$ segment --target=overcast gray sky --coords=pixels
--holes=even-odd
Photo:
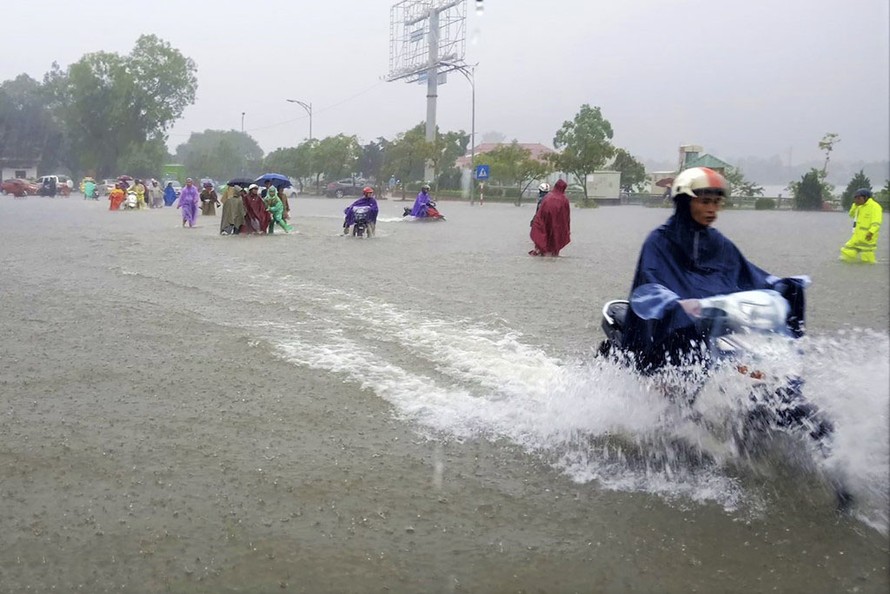
[[[615,143],[643,159],[673,159],[679,143],[697,143],[718,156],[793,155],[794,162],[819,158],[818,141],[825,132],[837,132],[842,140],[833,153],[835,159],[887,160],[890,141],[890,11],[887,0],[625,0],[606,3],[587,0],[484,0],[484,15],[476,15],[475,0],[467,0],[467,62],[477,63],[476,137],[493,130],[523,141],[551,145],[555,130],[584,103],[600,106],[615,130]],[[390,0],[79,0],[4,0],[4,31],[0,40],[0,81],[24,72],[39,79],[55,60],[64,67],[94,50],[128,53],[139,33],[155,33],[196,61],[198,72],[197,101],[171,131],[170,148],[186,140],[191,131],[241,128],[241,113],[246,111],[245,128],[266,151],[295,144],[309,136],[306,113],[285,98],[313,102],[313,135],[357,134],[363,142],[382,136],[389,138],[425,119],[425,86],[382,80],[389,67]],[[470,129],[470,86],[457,74],[439,89],[438,122],[442,130]]]

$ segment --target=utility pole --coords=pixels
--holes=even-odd
[[[433,143],[436,139],[436,118],[438,75],[439,23],[439,8],[431,7],[428,19],[429,25],[429,60],[427,74],[427,104],[425,138],[426,142]],[[427,160],[424,175],[426,183],[432,183],[434,175],[432,160]]]
[[[243,134],[244,130],[244,123],[245,113],[247,112],[242,112],[241,117],[241,131]]]

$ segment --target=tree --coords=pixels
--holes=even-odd
[[[408,182],[422,179],[425,164],[428,159],[433,157],[434,148],[433,143],[426,142],[424,124],[420,124],[398,135],[391,143],[385,155],[385,168],[402,181],[402,197],[405,198],[405,188]]]
[[[477,164],[486,163],[490,165],[492,179],[499,181],[502,185],[517,185],[519,189],[516,205],[520,206],[522,194],[534,180],[543,178],[551,172],[552,168],[549,162],[543,162],[531,157],[531,151],[519,145],[518,141],[514,139],[510,144],[502,144],[494,149],[476,157]]]
[[[584,204],[589,205],[586,180],[588,175],[602,168],[615,154],[615,149],[611,142],[613,135],[612,125],[603,117],[599,107],[591,107],[587,104],[583,104],[573,121],[565,121],[554,137],[554,146],[559,152],[548,156],[556,169],[572,174],[581,181],[584,194]]]
[[[466,153],[469,141],[469,135],[463,131],[453,131],[442,134],[437,127],[435,140],[432,147],[430,160],[435,174],[435,182],[437,190],[444,179],[460,179],[454,164],[458,158]]]
[[[318,141],[314,139],[310,139],[297,146],[294,156],[295,162],[294,175],[299,185],[299,191],[303,193],[303,178],[309,178],[317,173],[316,160],[314,153]],[[318,180],[316,177],[316,191],[318,194]]]
[[[44,85],[52,91],[53,104],[72,142],[72,152],[81,168],[94,171],[99,175],[111,175],[118,172],[119,160],[137,145],[165,135],[170,126],[180,117],[185,107],[194,103],[197,80],[195,63],[155,35],[143,35],[138,38],[131,53],[126,56],[105,52],[89,53],[63,71],[56,64],[44,78]]]
[[[317,184],[322,174],[326,180],[355,175],[361,148],[356,136],[347,136],[341,133],[336,136],[326,137],[318,142],[313,151],[313,169],[315,170]]]
[[[823,172],[813,167],[811,170],[804,175],[800,181],[792,182],[789,185],[793,195],[793,206],[795,210],[820,210],[826,197],[830,197],[830,191],[825,183]]]
[[[162,169],[164,164],[169,162],[170,158],[164,137],[157,133],[154,137],[143,143],[135,143],[129,146],[119,160],[119,168],[138,178],[150,178],[157,175]]]
[[[885,211],[888,209],[888,201],[890,201],[890,179],[885,181],[885,186],[875,194],[875,200],[880,203]]]
[[[840,142],[840,136],[836,133],[826,133],[820,141],[818,145],[820,150],[825,151],[825,161],[822,170],[823,179],[827,174],[827,170],[830,158],[830,155],[836,143]]]
[[[146,133],[156,130],[165,131],[180,117],[185,108],[194,103],[197,84],[196,67],[194,61],[184,56],[167,42],[162,40],[155,35],[140,35],[125,62],[129,81],[134,85],[127,89],[130,93],[130,105],[141,125],[137,132]]]
[[[7,159],[11,162],[32,162],[38,164],[41,169],[46,171],[64,162],[66,156],[67,140],[61,125],[53,116],[50,107],[51,97],[43,85],[26,74],[22,74],[14,79],[0,83],[0,159]]]
[[[728,168],[725,173],[725,177],[730,187],[730,194],[734,196],[763,196],[764,188],[753,182],[746,180],[744,174],[740,168]]]
[[[291,147],[287,148],[280,148],[273,151],[266,156],[263,161],[263,169],[266,171],[279,173],[291,177],[297,177],[299,153],[297,147]]]
[[[382,172],[384,164],[385,153],[390,143],[384,137],[379,137],[376,141],[372,141],[361,147],[361,154],[358,160],[357,167],[364,177],[376,180],[381,180],[384,175]]]
[[[861,170],[857,173],[856,173],[848,184],[841,196],[841,200],[842,208],[847,211],[851,208],[853,201],[853,196],[858,189],[863,188],[872,189],[872,184],[869,178],[865,175],[863,170]]]
[[[646,179],[646,173],[644,165],[641,163],[627,151],[620,148],[616,150],[615,159],[610,167],[614,170],[621,172],[620,185],[622,191],[626,193],[632,193],[645,183]]]
[[[220,179],[256,173],[263,167],[263,151],[257,143],[249,134],[234,130],[208,130],[201,132],[193,132],[187,141],[176,148],[176,160],[184,165],[192,175]]]

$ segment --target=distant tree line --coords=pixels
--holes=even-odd
[[[233,130],[208,130],[194,133],[170,155],[166,145],[169,128],[196,99],[197,69],[193,61],[155,35],[141,35],[128,55],[100,51],[87,54],[64,70],[55,63],[39,82],[24,74],[0,84],[0,159],[38,162],[43,173],[60,168],[81,176],[110,177],[123,173],[141,177],[157,175],[172,159],[184,165],[191,175],[224,180],[231,176],[252,176],[269,170],[293,177],[302,188],[307,183],[319,191],[322,181],[354,176],[381,182],[393,177],[407,185],[428,182],[440,189],[461,189],[463,172],[455,166],[456,159],[467,154],[471,137],[464,131],[436,131],[433,142],[426,141],[423,121],[390,139],[380,137],[364,144],[354,135],[340,134],[278,149],[266,155],[250,134]],[[585,204],[589,199],[584,181],[589,174],[605,169],[619,171],[622,193],[641,191],[647,184],[646,166],[627,150],[613,145],[614,130],[600,108],[583,104],[572,120],[565,121],[553,136],[555,151],[542,159],[500,133],[489,133],[482,138],[501,143],[494,150],[476,155],[475,164],[489,164],[492,184],[513,188],[519,197],[533,181],[547,178],[555,172],[565,172],[579,182]],[[818,143],[825,156],[821,169],[814,167],[789,185],[796,209],[822,208],[824,202],[834,200],[827,179],[831,153],[841,137],[829,132]],[[734,196],[763,196],[763,187],[746,179],[741,166],[725,172]],[[860,169],[839,199],[846,206],[858,187],[872,187],[867,175]],[[426,162],[432,166],[433,179],[423,180]],[[773,158],[769,165],[781,169],[781,159]]]
[[[187,107],[194,103],[197,85],[196,64],[168,43],[153,35],[142,35],[137,39],[131,53],[124,55],[102,51],[87,54],[64,70],[55,63],[39,82],[24,74],[0,84],[0,157],[38,162],[44,171],[60,167],[82,174],[110,176],[125,170],[136,176],[159,170],[167,158],[166,139],[167,131]]]

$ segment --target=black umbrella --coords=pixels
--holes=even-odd
[[[255,182],[251,179],[247,178],[234,178],[227,182],[227,186],[238,186],[242,188],[246,188]]]

